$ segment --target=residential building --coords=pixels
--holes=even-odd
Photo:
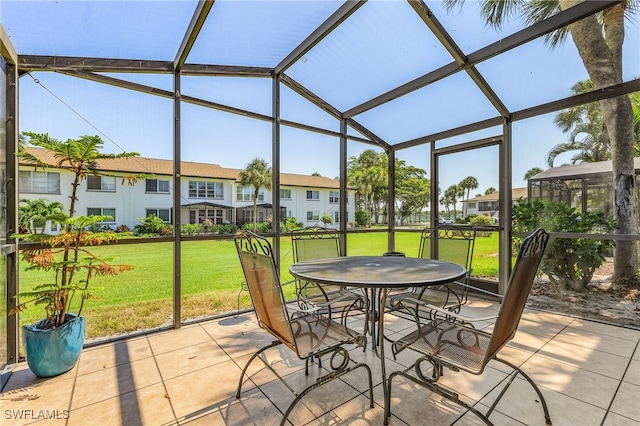
[[[110,215],[113,219],[103,224],[114,229],[122,224],[131,229],[143,218],[153,214],[168,223],[172,221],[173,195],[173,162],[169,160],[135,157],[123,159],[105,159],[99,161],[98,168],[103,175],[97,176],[89,175],[80,185],[79,189],[82,193],[76,202],[75,211],[77,215]],[[240,169],[225,168],[215,164],[181,162],[180,191],[181,195],[180,218],[182,223],[200,223],[207,218],[216,224],[233,223],[239,226],[253,220],[253,206],[254,188],[243,187],[239,181]],[[331,215],[332,221],[327,227],[339,228],[339,181],[327,177],[280,173],[280,205],[283,218],[294,217],[305,226],[322,224],[321,219],[324,215]],[[21,160],[19,166],[19,189],[20,199],[31,199],[46,198],[51,201],[58,201],[69,209],[73,172],[60,168],[37,168]],[[273,192],[263,188],[259,192],[257,218],[259,222],[264,221],[272,215]],[[41,148],[28,147],[29,152],[50,164],[56,164],[52,154]],[[355,210],[353,190],[348,190],[347,211],[347,222],[352,222]],[[145,176],[134,184],[129,184],[130,178],[141,174]],[[51,224],[47,224],[47,232],[56,232],[55,226],[51,230]]]
[[[463,202],[462,210],[468,215],[482,215],[490,217],[494,223],[499,223],[499,192],[478,196],[461,201]],[[527,200],[527,187],[522,188],[512,188],[512,199],[513,203],[517,202],[521,199]]]

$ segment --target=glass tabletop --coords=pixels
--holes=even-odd
[[[383,288],[429,286],[453,281],[462,277],[467,272],[463,266],[441,260],[403,257],[381,256],[344,256],[339,257],[309,260],[293,264],[289,270],[294,277],[323,284],[329,284],[368,288]]]

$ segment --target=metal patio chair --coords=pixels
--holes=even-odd
[[[418,300],[442,309],[456,313],[460,312],[460,307],[468,301],[469,284],[468,284],[472,269],[472,262],[476,233],[473,229],[450,226],[444,228],[426,228],[422,231],[418,257],[427,259],[434,258],[458,264],[465,267],[467,272],[462,280],[431,287],[424,287],[394,294],[389,297],[389,308],[405,308],[412,309],[412,301]],[[434,254],[432,251],[432,243],[434,239],[438,249]],[[416,314],[425,312],[429,314],[428,310],[423,309],[413,313]]]
[[[418,318],[415,330],[397,340],[391,345],[394,357],[406,349],[416,352],[416,359],[410,367],[392,372],[388,377],[385,405],[385,425],[391,414],[390,404],[393,378],[400,375],[462,406],[476,415],[487,424],[492,424],[488,418],[515,378],[519,374],[529,382],[537,394],[537,400],[541,403],[546,423],[551,424],[550,416],[545,399],[535,382],[516,365],[497,356],[501,349],[514,337],[549,237],[543,229],[538,229],[524,240],[521,247],[497,316],[491,333],[473,328],[472,321],[483,321],[488,318],[478,318],[474,319],[455,314],[445,309],[440,310],[448,315],[434,316],[429,321]],[[445,369],[456,372],[461,370],[478,375],[482,374],[487,364],[491,359],[500,362],[511,368],[510,378],[486,413],[481,412],[473,406],[461,400],[455,391],[438,383]],[[413,369],[415,374],[408,374]],[[450,316],[456,316],[455,320]]]
[[[344,321],[354,308],[359,313],[367,313],[367,298],[361,289],[351,289],[344,287],[301,281],[297,281],[300,307],[315,307],[322,308],[331,316],[336,317],[333,313],[338,313]],[[336,257],[340,256],[339,239],[339,234],[336,230],[317,227],[310,227],[300,230],[293,231],[291,235],[293,257],[295,263],[307,260]]]
[[[369,387],[370,408],[374,407],[371,370],[367,364],[354,362],[345,346],[352,344],[366,348],[367,337],[323,315],[318,308],[303,310],[296,304],[286,304],[282,286],[280,282],[271,246],[268,240],[253,233],[246,231],[235,238],[235,244],[259,325],[263,329],[271,334],[275,339],[272,343],[259,349],[252,355],[243,368],[237,389],[236,398],[240,398],[243,380],[249,366],[255,358],[260,358],[268,369],[272,371],[296,397],[284,412],[281,425],[285,424],[286,420],[296,404],[310,391],[343,375],[361,367],[367,371]],[[318,369],[322,374],[311,384],[299,392],[294,391],[260,354],[269,349],[283,344],[293,351],[300,359],[305,360],[305,373],[309,375],[309,361],[316,359],[321,361],[324,356],[329,358],[329,366],[325,370],[318,361]]]

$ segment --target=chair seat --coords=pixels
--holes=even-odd
[[[306,356],[317,352],[321,352],[328,347],[332,348],[347,343],[359,343],[363,338],[366,343],[366,338],[357,332],[339,323],[321,315],[307,315],[300,317],[292,317],[291,324],[295,337],[298,351]]]
[[[422,324],[420,328],[395,341],[391,347],[395,356],[408,347],[424,355],[432,358],[444,366],[452,365],[474,374],[479,374],[483,371],[485,357],[491,337],[488,333],[473,328],[443,320],[435,319],[429,324]]]

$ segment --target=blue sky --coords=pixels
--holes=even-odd
[[[404,1],[372,1],[349,18],[350,26],[343,26],[314,49],[286,73],[343,111],[452,60]],[[173,60],[196,1],[161,1],[150,11],[149,2],[53,1],[4,1],[0,10],[2,22],[18,53]],[[137,151],[146,157],[172,159],[172,101],[53,73],[35,73],[20,79],[20,129],[47,133],[62,140],[85,134],[100,134],[108,151]],[[199,40],[187,62],[268,66],[281,58],[336,8],[337,2],[218,1],[200,37],[215,44],[206,46]],[[498,115],[463,72],[355,117],[358,121],[389,142],[395,143]],[[479,70],[512,112],[569,95],[570,86],[588,76],[570,39],[562,47],[551,50],[539,40],[477,65]],[[271,160],[271,124],[185,104],[182,110],[182,160],[216,163],[226,167],[243,168],[255,156]],[[182,93],[264,114],[271,115],[271,81],[267,79],[183,77]],[[333,137],[282,127],[282,172],[306,174],[317,172],[330,177],[338,176],[339,141]],[[521,176],[532,167],[546,168],[544,157],[551,147],[567,139],[552,123],[555,114],[513,123],[514,152],[513,187],[526,186]],[[439,2],[427,2],[466,54],[521,28],[519,21],[509,22],[500,32],[483,26],[473,1],[463,10],[445,14]],[[472,175],[480,182],[478,193],[491,186],[497,188],[497,149],[490,148],[442,158],[441,189]],[[338,122],[282,85],[281,118],[339,131]],[[640,71],[637,20],[628,22],[624,64],[625,80],[639,77]],[[170,75],[127,75],[116,77],[171,91],[172,83]],[[401,151],[396,155],[409,163],[429,170],[429,156],[426,146]],[[500,127],[437,143],[442,146],[501,134]],[[350,142],[348,156],[355,156],[372,146]],[[280,27],[294,23],[299,38],[288,36]],[[229,25],[232,17],[242,14],[243,25]],[[556,164],[569,160],[560,157]],[[233,45],[224,36],[235,40]]]

